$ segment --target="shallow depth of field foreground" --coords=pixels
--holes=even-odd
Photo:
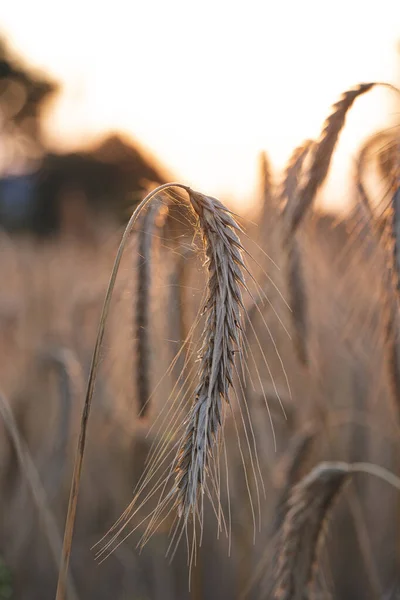
[[[354,163],[348,213],[339,216],[322,212],[318,205],[347,116],[379,85],[395,98],[399,91],[383,84],[363,83],[345,92],[329,110],[319,137],[294,149],[284,173],[272,173],[267,154],[260,157],[260,209],[257,218],[232,213],[220,201],[185,185],[166,185],[167,178],[115,138],[81,160],[92,166],[90,178],[105,177],[93,196],[122,181],[117,167],[97,170],[96,162],[117,148],[125,158],[120,171],[129,180],[129,160],[140,162],[141,184],[114,216],[85,202],[75,180],[59,194],[58,218],[44,232],[33,225],[34,234],[3,226],[0,237],[0,600],[54,600],[76,600],[191,600],[291,599],[386,600],[400,597],[400,543],[400,152],[397,126],[362,140]],[[68,506],[77,447],[83,450],[81,420],[85,400],[91,399],[75,523]],[[106,315],[102,309],[125,223],[147,193],[149,198],[128,235]],[[70,562],[63,582],[62,547],[67,513],[72,542]],[[100,324],[105,326],[99,356],[92,361]]]

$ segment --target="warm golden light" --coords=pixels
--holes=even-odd
[[[61,5],[47,0],[14,0],[1,4],[0,15],[3,30],[15,47],[35,65],[48,71],[63,83],[63,90],[51,113],[47,127],[51,142],[72,148],[109,128],[125,130],[144,144],[181,179],[212,194],[232,197],[236,201],[250,198],[254,188],[259,150],[266,148],[276,166],[281,167],[293,147],[307,137],[317,135],[330,106],[342,91],[362,81],[384,80],[395,83],[400,71],[396,52],[400,29],[400,0],[383,0],[379,3],[356,0],[331,3],[314,0],[249,1],[245,3],[222,0],[195,2],[188,0],[149,0],[143,1],[115,0],[111,3],[73,0]],[[360,138],[385,123],[395,110],[395,97],[386,91],[374,91],[369,99],[360,99],[351,117],[336,161],[335,182],[343,181],[345,172],[343,152],[349,153]],[[339,201],[338,193],[331,193],[332,200]]]

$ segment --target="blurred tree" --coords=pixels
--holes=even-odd
[[[33,170],[44,152],[41,128],[41,118],[43,110],[48,100],[58,91],[59,87],[55,82],[25,66],[22,61],[11,52],[5,40],[0,38],[0,141],[3,155],[0,160],[0,167],[3,172],[8,174],[17,171]]]
[[[33,224],[36,231],[41,234],[46,234],[63,229],[65,218],[70,223],[76,222],[77,216],[90,218],[97,214],[109,214],[122,221],[126,221],[133,207],[145,194],[149,185],[164,183],[168,180],[166,174],[127,140],[112,133],[91,150],[64,154],[47,153],[43,159],[36,184],[37,208]],[[72,209],[75,215],[72,219]]]
[[[111,134],[95,148],[89,150],[65,154],[49,152],[43,140],[41,127],[44,109],[48,100],[59,90],[58,84],[29,68],[14,55],[4,40],[0,39],[0,225],[11,231],[31,229],[40,235],[45,235],[60,231],[73,230],[79,235],[88,230],[87,224],[96,213],[109,213],[125,220],[131,207],[138,202],[150,183],[158,184],[166,182],[166,176],[159,168],[128,140],[119,135]]]

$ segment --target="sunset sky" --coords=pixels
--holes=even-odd
[[[115,0],[108,2],[73,0],[61,3],[48,0],[4,0],[0,7],[0,31],[8,37],[13,47],[34,66],[44,69],[63,84],[63,89],[48,118],[47,131],[51,143],[70,148],[84,144],[108,129],[125,130],[147,148],[180,179],[210,194],[247,200],[254,195],[258,152],[266,148],[276,167],[281,167],[293,148],[305,138],[317,135],[330,106],[344,90],[360,82],[378,80],[400,84],[400,0],[363,1],[271,0],[238,2],[231,0]],[[342,141],[328,195],[331,202],[341,200],[347,165],[361,138],[394,117],[396,110],[396,96],[387,91],[373,91],[369,99],[361,98],[355,106]]]

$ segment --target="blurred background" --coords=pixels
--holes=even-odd
[[[120,132],[149,152],[175,177],[239,205],[253,202],[256,189],[257,157],[261,150],[267,150],[275,167],[282,168],[292,149],[304,139],[317,136],[327,108],[342,91],[361,81],[399,82],[399,12],[396,0],[384,0],[379,10],[371,3],[340,1],[330,6],[307,0],[302,3],[251,1],[246,8],[223,1],[203,3],[199,6],[178,0],[164,3],[153,0],[140,4],[117,0],[113,8],[73,0],[60,9],[46,0],[27,6],[24,0],[4,3],[1,12],[1,29],[12,58],[22,60],[27,70],[36,73],[53,85],[52,91],[34,99],[40,110],[40,144],[46,150],[67,152],[99,147],[109,132]],[[363,102],[351,120],[342,143],[343,151],[338,157],[340,168],[334,170],[336,181],[343,184],[346,160],[360,137],[383,125],[396,109],[394,96],[379,91]],[[11,87],[4,96],[3,103],[19,92]],[[14,172],[19,166],[3,163],[3,169]],[[332,190],[328,195],[331,204],[339,201]]]
[[[54,598],[58,560],[84,388],[105,290],[123,225],[148,190],[166,181],[179,181],[220,199],[240,214],[248,235],[246,248],[256,256],[255,274],[262,279],[266,268],[285,297],[286,276],[264,257],[267,252],[279,267],[284,264],[279,232],[278,187],[292,150],[308,138],[317,139],[331,105],[348,89],[361,82],[380,81],[400,86],[400,4],[397,0],[337,2],[248,0],[245,4],[218,0],[196,3],[186,0],[99,3],[93,1],[3,0],[0,5],[0,391],[9,404],[25,454],[29,455],[45,498],[45,508],[34,501],[28,467],[22,465],[6,419],[0,426],[0,600],[45,600]],[[93,411],[73,553],[69,598],[126,600],[268,598],[263,586],[269,558],[271,524],[284,487],[288,459],[305,427],[319,423],[330,435],[318,440],[301,472],[323,459],[372,460],[398,471],[399,433],[385,361],[386,302],[379,293],[386,258],[373,242],[360,243],[354,218],[354,167],[361,143],[378,130],[397,131],[400,102],[396,94],[381,88],[358,100],[347,120],[318,207],[314,224],[302,241],[312,326],[310,369],[306,370],[275,314],[269,313],[256,326],[271,369],[266,369],[255,341],[253,367],[270,400],[278,444],[276,450],[258,384],[248,393],[267,491],[262,526],[255,545],[245,482],[231,423],[227,444],[231,444],[233,539],[230,558],[227,540],[217,540],[212,510],[207,513],[204,541],[189,591],[185,547],[180,548],[171,566],[165,558],[169,530],[162,528],[139,554],[136,533],[99,567],[90,549],[126,508],[142,472],[151,441],[169,432],[144,435],[179,378],[180,363],[162,380],[175,353],[179,350],[200,305],[204,281],[201,258],[193,255],[193,224],[177,210],[160,217],[148,233],[152,244],[149,313],[141,322],[140,293],[141,241],[136,234],[123,262],[109,320]],[[399,570],[398,495],[365,481],[354,487],[338,509],[338,526],[323,557],[323,575],[316,580],[317,598],[395,598]],[[143,368],[153,393],[150,415],[144,426],[137,416]],[[266,292],[289,330],[291,313],[273,286]],[[144,328],[148,333],[149,362],[143,363],[138,340]],[[291,395],[269,333],[276,341],[291,383]],[[375,207],[385,178],[378,174],[374,192]],[[289,419],[281,418],[279,388]],[[146,231],[143,221],[136,233]]]

